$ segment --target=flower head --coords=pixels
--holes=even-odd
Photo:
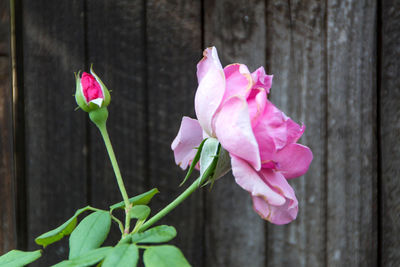
[[[75,97],[78,104],[80,108],[87,112],[108,106],[110,102],[110,93],[106,87],[100,79],[94,72],[91,66],[90,73],[84,72],[80,78],[80,72],[75,75],[76,81],[76,92]]]
[[[178,134],[172,145],[176,162],[181,168],[186,169],[196,153],[195,148],[201,143],[203,138],[210,137],[217,138],[224,149],[229,152],[233,174],[237,183],[251,194],[255,211],[263,218],[277,224],[283,224],[288,223],[296,218],[298,209],[298,203],[293,190],[288,183],[287,179],[298,177],[306,173],[312,160],[312,153],[309,148],[296,143],[305,130],[305,126],[300,126],[288,117],[267,99],[272,83],[273,75],[267,75],[262,67],[251,73],[246,65],[235,63],[223,68],[219,60],[216,48],[212,47],[205,50],[203,59],[197,64],[197,75],[199,84],[195,95],[195,108],[197,120],[184,117]]]

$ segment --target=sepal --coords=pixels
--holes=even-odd
[[[83,93],[81,82],[80,73],[82,71],[78,71],[78,73],[74,73],[76,82],[76,87],[75,98],[76,102],[80,108],[86,112],[89,112],[90,110],[90,109],[86,102],[84,98]]]

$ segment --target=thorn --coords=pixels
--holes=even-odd
[[[79,106],[75,108],[74,111],[80,110],[79,109],[80,107]]]

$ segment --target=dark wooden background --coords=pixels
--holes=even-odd
[[[157,0],[140,1],[70,0],[47,1],[41,0],[0,0],[0,254],[14,248],[34,250],[38,248],[34,243],[35,237],[65,221],[75,210],[89,204],[102,208],[120,200],[113,173],[99,134],[82,111],[75,111],[73,71],[87,68],[93,62],[96,71],[113,92],[108,126],[129,194],[133,195],[156,186],[161,191],[152,204],[154,212],[173,199],[182,190],[177,186],[184,174],[174,163],[170,144],[177,133],[182,115],[194,116],[193,100],[197,84],[195,73],[203,48],[212,45],[217,47],[223,65],[233,62],[243,62],[253,70],[262,64],[273,75],[272,100],[291,117],[306,124],[307,131],[300,141],[313,149],[314,160],[307,175],[291,181],[299,200],[300,211],[297,220],[287,226],[277,226],[264,222],[253,212],[248,194],[236,185],[230,174],[217,182],[212,192],[199,191],[162,221],[176,226],[178,233],[176,243],[194,266],[400,266],[400,0],[308,0],[268,1],[246,0],[235,1]],[[46,249],[44,257],[35,266],[47,266],[59,260],[67,254],[67,240]],[[115,231],[108,242],[112,243],[118,235]],[[15,9],[15,20],[9,19]]]

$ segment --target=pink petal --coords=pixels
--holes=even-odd
[[[247,102],[241,97],[234,96],[225,102],[215,117],[215,128],[217,137],[223,147],[231,154],[241,158],[249,162],[258,171],[261,167],[261,163],[259,150],[257,142],[252,130],[248,109]]]
[[[214,134],[212,128],[212,119],[216,111],[220,105],[225,91],[225,79],[223,70],[217,55],[217,51],[215,47],[211,47],[206,49],[203,54],[204,56],[197,66],[197,73],[199,84],[195,97],[195,107],[196,115],[202,128],[206,131],[208,135],[213,136]]]
[[[201,81],[210,69],[216,69],[221,70],[223,69],[219,59],[217,51],[215,47],[209,47],[203,51],[203,57],[199,62],[197,65],[197,73],[198,83],[202,82]]]
[[[224,70],[226,82],[226,88],[223,100],[223,102],[231,97],[235,95],[240,96],[246,99],[250,93],[253,83],[252,78],[248,69],[246,65],[235,63],[237,64],[232,64],[225,67]]]
[[[271,91],[270,90],[272,83],[273,75],[266,75],[264,68],[265,67],[261,67],[259,68],[251,74],[252,78],[254,82],[254,88],[264,88],[267,94]]]
[[[290,144],[277,152],[274,158],[274,161],[277,162],[278,170],[288,179],[298,177],[306,173],[313,158],[313,154],[309,148],[300,144]]]
[[[267,98],[266,91],[262,88],[255,88],[257,89],[252,89],[250,94],[247,99],[247,101],[249,108],[249,114],[251,119],[251,123],[253,128],[258,124],[260,118],[264,111],[266,104]]]
[[[305,130],[305,126],[304,125],[300,126],[291,119],[285,115],[286,119],[287,135],[287,144],[294,143],[296,143],[298,140],[303,134]]]
[[[286,201],[284,197],[272,189],[264,182],[262,177],[260,177],[260,173],[256,171],[245,161],[235,156],[231,155],[231,159],[232,171],[235,178],[237,184],[250,193],[252,197],[257,197],[261,198],[264,202],[268,202],[272,205],[283,205]]]
[[[172,143],[171,148],[174,152],[175,161],[177,165],[179,165],[182,169],[186,169],[187,167],[193,159],[197,151],[195,148],[199,146],[203,139],[202,137],[203,133],[202,129],[198,121],[194,119],[187,117],[183,117],[179,131],[176,137]]]
[[[272,160],[274,157],[276,150],[276,143],[275,139],[277,134],[285,135],[284,129],[277,131],[271,128],[269,125],[271,121],[271,117],[269,115],[268,111],[264,110],[263,114],[258,118],[258,123],[254,126],[253,131],[254,134],[259,147],[260,156],[263,169],[264,168],[274,168],[275,166]]]
[[[296,142],[301,136],[305,130],[305,126],[300,126],[288,117],[274,105],[270,101],[266,100],[264,111],[262,115],[258,118],[258,122],[255,127],[256,129],[254,130],[256,137],[259,143],[259,138],[268,135],[273,141],[277,150],[281,149],[288,144]],[[262,132],[262,135],[261,135],[256,132]],[[261,159],[264,160],[264,158]]]
[[[102,89],[100,85],[92,74],[84,72],[83,73],[81,79],[81,83],[83,94],[87,103],[97,99],[104,99],[104,97]]]
[[[275,205],[270,202],[266,202],[261,198],[257,197],[253,197],[253,203],[255,211],[263,218],[275,224],[281,225],[282,224],[286,224],[292,221],[297,217],[298,209],[298,202],[294,192],[290,185],[287,182],[284,176],[278,172],[268,169],[262,169],[261,173],[264,180],[268,185],[285,198],[285,202],[280,205]]]
[[[253,201],[253,207],[256,212],[264,219],[270,221],[270,222],[278,225],[287,224],[296,219],[298,211],[298,206],[291,208],[289,206],[291,201],[287,200],[282,206],[273,206],[266,202],[260,197],[252,197]]]
[[[285,146],[287,142],[287,129],[284,118],[284,114],[269,101],[267,100],[263,115],[259,120],[260,120],[258,127],[263,128],[274,141],[276,149],[279,149]]]

